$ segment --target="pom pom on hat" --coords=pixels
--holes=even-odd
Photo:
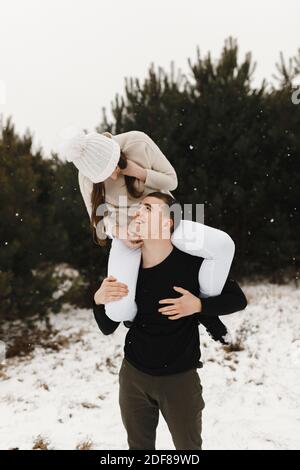
[[[78,158],[82,155],[85,146],[86,136],[85,132],[80,128],[70,126],[70,127],[66,128],[61,132],[60,136],[61,140],[58,146],[59,153],[68,161],[71,162]]]

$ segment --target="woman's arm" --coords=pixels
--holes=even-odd
[[[130,153],[138,164],[140,160],[141,165],[145,167],[146,173],[142,175],[142,180],[145,178],[144,184],[150,188],[170,191],[175,190],[178,184],[177,176],[175,170],[169,161],[154,141],[145,133],[141,131],[131,131],[131,137],[128,141],[127,145],[122,150],[130,157]]]

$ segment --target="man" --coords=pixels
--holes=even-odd
[[[202,448],[202,411],[205,406],[202,395],[202,387],[197,368],[201,368],[198,324],[202,316],[212,320],[220,314],[227,314],[244,309],[248,303],[237,282],[228,278],[220,296],[200,299],[199,294],[198,272],[203,259],[183,252],[172,245],[170,238],[176,222],[173,211],[168,210],[174,205],[174,199],[166,194],[156,192],[146,195],[134,218],[135,230],[142,242],[142,258],[138,278],[136,292],[137,313],[125,338],[124,357],[119,373],[119,402],[123,424],[127,432],[129,449],[155,449],[155,440],[160,410],[166,421],[176,449],[191,450]],[[108,318],[105,314],[104,304],[121,298],[127,294],[127,286],[112,277],[105,279],[94,296],[93,303],[94,316],[102,332],[107,335],[113,333],[120,324]]]

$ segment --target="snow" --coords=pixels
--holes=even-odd
[[[206,406],[203,415],[203,449],[300,449],[300,291],[292,285],[281,286],[265,284],[243,286],[249,302],[247,310],[223,318],[235,339],[241,341],[242,351],[227,353],[219,344],[215,343],[201,327],[201,346],[204,369],[198,369],[202,384]],[[123,355],[124,336],[128,330],[122,325],[111,336],[104,336],[98,329],[91,310],[70,309],[52,317],[53,324],[66,336],[73,334],[71,344],[58,352],[37,348],[32,358],[22,359],[15,358],[7,359],[2,374],[0,393],[0,449],[14,448],[31,449],[35,440],[39,435],[49,442],[49,449],[74,449],[79,444],[90,439],[93,449],[127,449],[126,435],[121,420],[118,402],[118,373]],[[166,424],[161,415],[157,433],[157,449],[175,449]]]

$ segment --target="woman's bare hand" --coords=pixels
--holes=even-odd
[[[112,276],[109,276],[103,280],[100,287],[94,295],[94,300],[97,305],[101,304],[105,304],[111,301],[121,300],[124,296],[128,295],[128,287],[125,283],[118,282],[116,278]]]

